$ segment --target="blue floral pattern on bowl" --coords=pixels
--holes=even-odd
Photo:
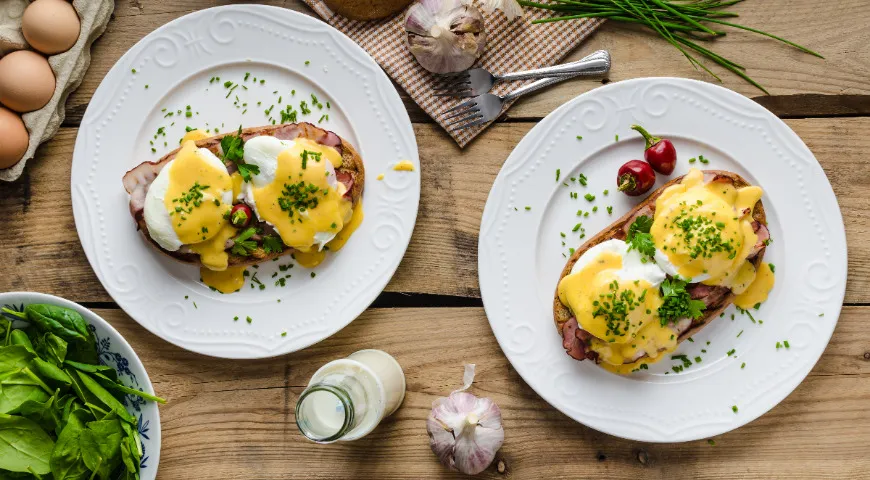
[[[121,382],[128,387],[150,393],[154,393],[144,367],[136,354],[119,333],[106,321],[86,308],[64,299],[45,294],[26,292],[0,293],[0,305],[14,311],[22,312],[28,303],[47,303],[71,308],[79,312],[87,322],[97,341],[97,347],[100,363],[115,369]],[[142,450],[140,480],[155,480],[159,458],[161,437],[159,415],[157,405],[138,396],[126,395],[123,402],[128,411],[138,419],[138,429]],[[15,317],[4,313],[0,313],[13,321],[20,321]]]

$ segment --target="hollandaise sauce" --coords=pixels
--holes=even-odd
[[[622,268],[623,256],[615,252],[603,251],[581,269],[564,277],[559,283],[558,294],[561,301],[571,309],[581,327],[596,337],[590,340],[589,347],[598,354],[603,366],[617,373],[629,373],[644,364],[656,361],[662,352],[672,351],[678,342],[673,330],[660,322],[657,312],[663,302],[658,287],[643,279],[623,280],[618,273]],[[645,352],[648,356],[638,360]]]
[[[164,200],[165,207],[169,213],[175,233],[183,244],[195,244],[206,241],[218,234],[226,222],[225,215],[233,206],[224,202],[224,192],[232,192],[232,182],[225,168],[220,165],[216,165],[204,154],[198,150],[193,141],[187,141],[170,165],[169,176],[169,183]]]
[[[274,181],[261,188],[253,188],[253,195],[259,216],[274,226],[285,245],[303,252],[310,251],[315,242],[315,234],[321,232],[336,233],[342,230],[345,222],[351,215],[352,203],[343,198],[345,187],[339,182],[335,189],[328,183],[327,159],[323,153],[324,148],[317,146],[313,147],[309,142],[298,141],[291,147],[281,152],[278,156],[277,168]]]
[[[337,233],[335,237],[327,243],[323,250],[312,249],[306,252],[299,251],[295,252],[293,256],[297,263],[306,268],[313,268],[320,264],[325,259],[327,251],[332,252],[336,252],[342,248],[360,225],[364,217],[362,203],[360,202],[353,208],[350,220],[345,224],[343,229]]]
[[[245,283],[245,278],[244,274],[246,267],[228,267],[221,271],[217,271],[203,267],[200,271],[201,278],[204,283],[222,293],[232,293],[241,289]]]

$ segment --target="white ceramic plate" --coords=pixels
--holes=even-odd
[[[420,173],[392,171],[391,165],[406,158],[419,168],[415,137],[404,106],[386,75],[360,47],[324,22],[286,9],[252,5],[211,8],[179,18],[152,32],[128,51],[106,76],[89,105],[78,134],[72,168],[72,201],[77,231],[87,257],[106,290],[127,313],[147,329],[182,348],[209,355],[232,358],[261,358],[292,352],[322,340],[350,323],[374,300],[395,272],[410,239],[419,203]],[[223,296],[200,284],[198,269],[172,261],[148,246],[134,226],[121,180],[126,171],[145,160],[155,160],[177,146],[186,126],[232,131],[240,126],[265,126],[290,101],[297,111],[303,99],[314,112],[298,118],[334,131],[356,146],[365,162],[364,221],[341,252],[329,256],[312,277],[299,265],[281,275],[292,274],[283,288],[274,285],[278,265],[290,263],[289,257],[251,270],[267,287],[263,290],[246,285],[241,292]],[[311,105],[312,92],[324,106],[321,111]],[[222,83],[237,82],[240,86],[231,92]]]
[[[652,78],[617,82],[582,95],[557,109],[530,131],[508,158],[494,184],[483,214],[479,245],[480,288],[487,316],[503,351],[526,382],[548,402],[572,418],[598,430],[628,439],[656,442],[688,441],[724,433],[757,418],[785,398],[807,375],[824,350],[836,324],[845,291],[847,264],[845,233],[837,201],[822,168],[800,138],[779,119],[753,101],[719,86],[684,79]],[[688,172],[688,158],[702,155],[710,161],[697,167],[734,171],[765,190],[763,198],[773,242],[766,251],[764,260],[775,264],[776,284],[767,302],[751,314],[764,323],[756,323],[732,310],[679,347],[676,353],[703,359],[678,374],[670,369],[679,361],[663,360],[646,371],[623,377],[614,375],[587,361],[579,362],[567,356],[553,322],[552,300],[569,248],[584,242],[572,228],[581,221],[589,238],[624,214],[638,201],[615,191],[616,170],[628,159],[643,159],[643,141],[630,127],[634,122],[674,141],[678,153],[677,176]],[[569,181],[581,172],[589,178],[586,189]],[[599,211],[578,219],[576,210],[589,211],[596,204]],[[555,181],[556,168],[572,188]],[[787,340],[791,347],[776,349],[776,343]],[[587,192],[596,196],[594,203],[583,199]],[[562,247],[560,232],[566,232],[566,246]],[[657,187],[668,180],[659,174]],[[579,192],[578,199],[571,199],[568,192]],[[613,206],[613,215],[606,214],[606,206]]]
[[[0,306],[21,312],[27,304],[44,303],[69,308],[78,312],[90,325],[97,340],[99,357],[101,364],[111,366],[117,371],[119,380],[127,386],[154,395],[156,395],[144,366],[132,348],[120,334],[106,321],[91,311],[69,300],[46,294],[30,292],[9,292],[0,294]],[[143,454],[140,462],[141,480],[152,480],[156,478],[161,446],[161,427],[157,404],[132,395],[127,395],[123,403],[130,414],[137,418],[139,432]]]

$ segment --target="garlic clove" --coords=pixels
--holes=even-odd
[[[489,398],[480,398],[463,391],[472,384],[474,376],[474,365],[466,365],[464,380],[465,386],[446,397],[435,399],[427,424],[431,447],[441,463],[451,468],[467,474],[477,474],[486,469],[495,458],[496,453],[503,443],[504,437],[501,412],[497,405]]]
[[[405,18],[405,27],[409,49],[422,67],[434,73],[446,73],[462,71],[470,68],[485,49],[486,34],[482,15],[478,9],[465,0],[419,0],[408,9]]]
[[[466,429],[456,440],[454,451],[454,458],[455,468],[461,472],[473,475],[482,472],[492,463],[497,451],[504,442],[504,431],[500,428],[496,429],[482,428],[477,424],[474,428]]]

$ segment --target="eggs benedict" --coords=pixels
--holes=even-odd
[[[692,170],[687,175],[673,180],[655,192],[626,215],[575,251],[562,273],[554,301],[554,319],[563,339],[563,345],[569,355],[579,360],[588,359],[615,373],[625,374],[644,369],[673,351],[681,341],[690,336],[732,303],[745,310],[765,301],[774,283],[773,269],[762,258],[769,239],[764,210],[761,202],[762,188],[750,185],[734,172]]]
[[[335,252],[344,245],[363,219],[361,196],[364,183],[364,169],[361,158],[352,146],[334,133],[303,123],[251,128],[233,133],[206,138],[189,131],[180,147],[157,162],[144,162],[124,175],[124,187],[130,195],[130,210],[144,236],[154,247],[180,261],[200,265],[202,282],[223,293],[236,292],[244,283],[244,267],[292,253],[302,266],[314,267],[324,259],[327,251]]]

